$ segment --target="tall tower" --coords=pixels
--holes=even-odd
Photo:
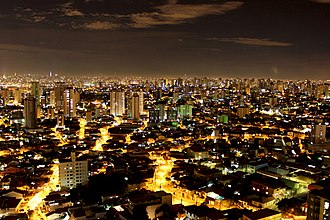
[[[36,81],[32,82],[31,83],[31,88],[30,86],[31,95],[33,95],[35,97],[37,106],[37,118],[40,118],[41,116],[41,109],[40,98],[41,94],[40,83]]]
[[[144,95],[143,91],[139,91],[138,93],[139,99],[139,113],[140,115],[144,113]]]
[[[315,127],[313,131],[313,134],[314,138],[313,138],[315,143],[318,144],[324,143],[326,140],[326,125],[315,125]]]
[[[35,97],[31,94],[29,94],[27,98],[24,101],[24,109],[25,123],[25,127],[31,129],[37,128],[37,102]]]
[[[13,93],[14,93],[14,99],[16,103],[22,103],[22,90],[20,88],[16,88]]]
[[[117,115],[123,115],[124,112],[125,114],[125,92],[123,91],[119,91],[115,90],[110,92],[110,114]]]
[[[156,92],[156,97],[159,101],[162,97],[162,88],[158,88]]]
[[[159,104],[156,106],[157,111],[158,109],[159,111],[159,118],[160,122],[166,121],[165,120],[166,117],[165,112],[166,114],[165,108],[165,104],[161,104],[163,103]]]
[[[67,116],[73,117],[76,116],[76,107],[77,103],[79,100],[79,93],[76,92],[73,87],[67,87],[65,90],[65,95],[64,93],[65,98],[64,105],[64,115]]]
[[[57,112],[62,111],[64,112],[63,109],[66,104],[64,103],[66,102],[65,95],[64,96],[65,92],[66,86],[64,82],[57,82],[55,88],[54,87],[55,93],[55,109]]]
[[[131,117],[133,120],[139,120],[140,116],[140,97],[138,93],[134,93],[131,99],[131,104],[130,108],[131,107],[130,111]]]

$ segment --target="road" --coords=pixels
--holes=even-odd
[[[91,149],[94,151],[103,151],[103,149],[102,145],[105,144],[110,137],[109,132],[108,133],[109,126],[107,126],[103,128],[100,128],[101,137],[98,139],[96,141],[95,146]]]
[[[101,137],[98,139],[96,141],[95,146],[91,149],[94,151],[103,151],[103,149],[102,145],[106,143],[111,137],[110,138],[110,133],[108,131],[111,127],[120,125],[122,123],[122,119],[119,117],[114,117],[115,123],[115,124],[111,126],[107,126],[102,128],[100,128]],[[82,124],[79,125],[82,126]]]
[[[63,134],[55,128],[52,129],[52,130],[55,134],[56,138],[60,140],[61,143],[58,145],[63,145],[67,144],[67,140],[66,142],[63,138]]]
[[[78,134],[80,140],[84,139],[85,137],[85,127],[87,122],[86,121],[84,118],[80,118],[79,121],[80,128]]]
[[[52,191],[55,191],[59,182],[59,168],[58,164],[54,164],[51,169],[52,173],[50,177],[49,178],[49,182],[48,182],[40,189],[35,190],[35,194],[31,197],[26,198],[26,200],[19,209],[21,210],[22,209],[26,212],[31,211],[29,210],[34,210],[33,214],[30,217],[31,220],[35,220],[46,219],[46,215],[47,214],[42,211],[43,201]]]
[[[155,160],[155,165],[158,165],[155,169],[153,180],[151,183],[147,183],[145,187],[147,189],[151,191],[158,191],[162,190],[168,193],[172,193],[172,203],[175,204],[182,204],[186,206],[193,205],[199,205],[205,201],[201,198],[197,198],[194,200],[183,196],[187,193],[182,191],[182,190],[178,188],[174,188],[171,182],[170,178],[171,172],[174,162],[170,159],[165,160],[163,156],[162,155],[150,154],[150,159]]]

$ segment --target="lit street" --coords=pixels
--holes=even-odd
[[[58,164],[54,164],[51,169],[52,173],[52,174],[49,178],[49,182],[48,182],[40,189],[35,190],[36,194],[31,197],[33,198],[26,198],[26,201],[24,206],[20,207],[20,209],[22,209],[26,212],[31,211],[29,210],[34,210],[33,216],[29,218],[32,219],[36,220],[41,219],[46,219],[45,214],[42,210],[43,200],[49,193],[56,190],[57,186],[59,183],[59,175]]]
[[[100,128],[101,137],[97,139],[95,145],[92,149],[94,151],[103,151],[103,149],[102,145],[105,144],[110,137],[109,133],[108,132],[109,127],[107,126],[108,127]]]

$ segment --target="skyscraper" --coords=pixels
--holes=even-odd
[[[31,85],[30,89],[31,95],[33,95],[34,96],[36,100],[37,110],[37,118],[40,118],[41,116],[41,109],[40,98],[41,94],[40,83],[36,81],[32,82],[31,81]]]
[[[315,127],[313,131],[313,133],[314,139],[313,137],[315,144],[317,144],[324,143],[326,140],[326,125],[315,125]]]
[[[110,114],[117,115],[123,115],[125,112],[125,93],[126,92],[122,91],[115,90],[110,92]]]
[[[242,118],[249,114],[249,110],[250,110],[249,108],[244,106],[241,106],[237,108],[237,114],[239,118]]]
[[[323,180],[309,185],[308,188],[309,189],[308,196],[308,203],[307,220],[313,220],[317,219],[328,220],[330,219],[330,189],[329,185],[330,183],[330,178]]]
[[[66,100],[65,97],[65,92],[66,86],[64,82],[57,82],[55,88],[54,87],[55,93],[55,108],[56,112],[63,111],[64,113],[64,108]]]
[[[178,117],[183,118],[191,118],[192,116],[192,112],[193,106],[191,105],[186,104],[184,105],[180,105],[178,108]]]
[[[15,88],[14,92],[13,90],[14,96],[14,101],[17,103],[22,103],[22,90],[19,88]]]
[[[68,116],[72,117],[76,116],[76,106],[80,99],[80,96],[78,92],[72,86],[68,86],[63,82],[57,82],[55,89],[55,97],[54,95],[55,101],[55,108],[57,113],[61,112],[65,115],[63,116]],[[52,104],[52,101],[53,97],[51,92],[51,95],[50,100]]]
[[[35,97],[31,94],[29,94],[27,98],[24,101],[24,108],[25,126],[26,128],[31,129],[37,128],[37,102]]]
[[[165,112],[166,114],[165,108],[165,104],[161,103],[162,104],[159,104],[155,107],[158,107],[155,109],[159,110],[159,118],[160,122],[166,121],[165,120],[166,117]]]
[[[76,116],[76,106],[80,98],[79,95],[80,97],[79,93],[77,93],[73,87],[68,87],[65,89],[65,93],[64,110],[64,115],[67,116],[73,117]]]
[[[144,113],[144,93],[143,91],[139,91],[138,93],[139,99],[139,113],[140,115]]]
[[[140,97],[138,93],[134,93],[131,99],[130,111],[130,115],[133,120],[139,120],[140,116]]]

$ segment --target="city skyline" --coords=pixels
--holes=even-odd
[[[256,219],[255,216],[261,216],[265,219],[328,219],[330,212],[330,150],[330,81],[288,80],[191,77],[161,78],[124,77],[48,76],[17,74],[2,77],[0,85],[0,206],[0,219],[50,220],[59,219],[93,219],[116,220],[120,219],[133,220],[183,219],[187,220],[224,218],[232,220],[239,219]]]
[[[329,17],[330,1],[324,0],[261,1],[220,1],[216,0],[198,1],[185,0],[177,1],[99,1],[95,0],[75,1],[57,1],[53,3],[37,0],[23,2],[17,0],[3,3],[0,12],[0,74],[25,73],[45,74],[52,72],[63,75],[96,74],[100,75],[115,74],[119,76],[171,76],[175,77],[190,76],[225,77],[292,79],[328,79],[330,53],[326,50],[330,45]]]

